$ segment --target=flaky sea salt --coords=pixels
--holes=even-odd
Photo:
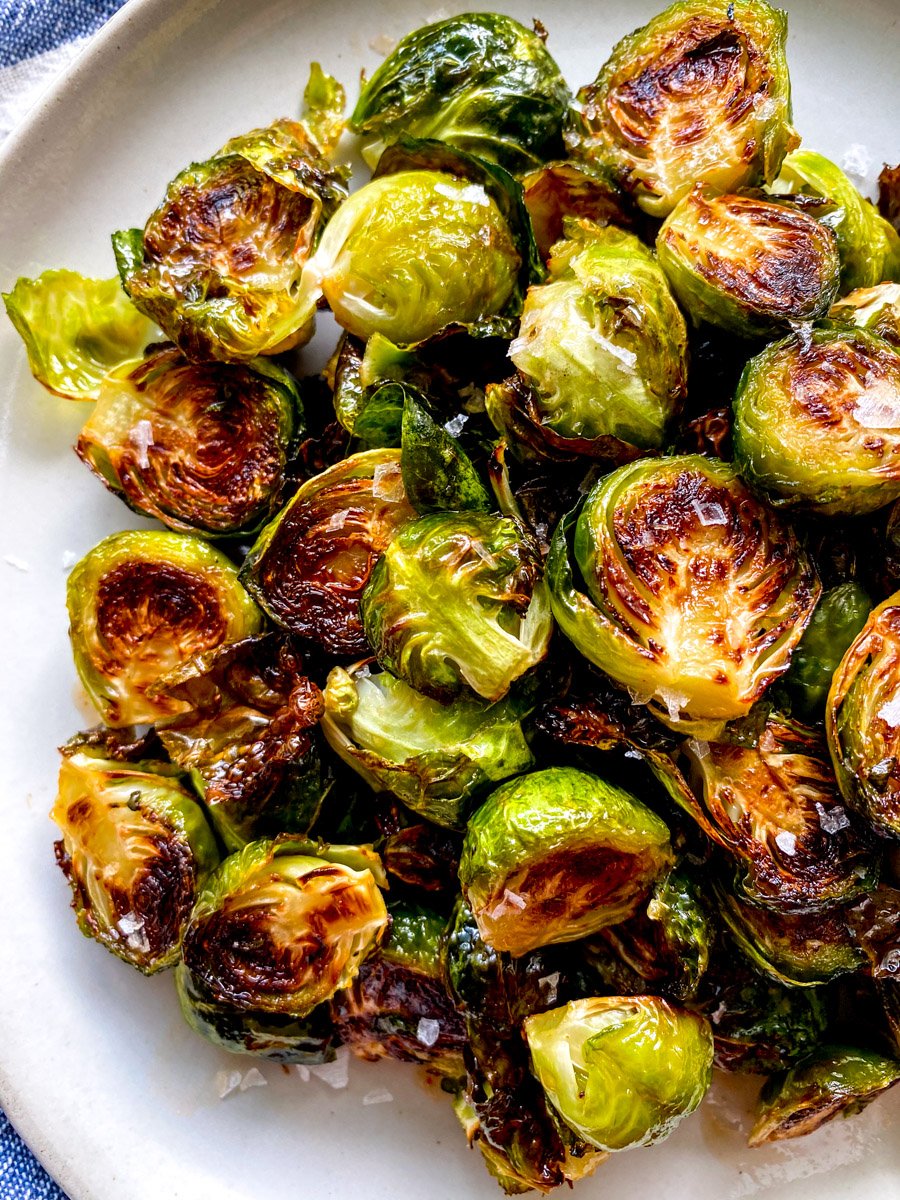
[[[459,413],[445,423],[444,428],[451,436],[458,437],[465,425],[468,419],[467,413]]]
[[[871,154],[866,146],[860,143],[852,143],[847,149],[841,160],[841,167],[850,177],[858,181],[866,181],[872,166]]]
[[[65,551],[61,557],[61,566],[63,570],[70,570],[78,560],[78,555],[72,551]]]
[[[786,855],[791,856],[795,855],[796,851],[796,836],[788,831],[780,831],[774,839],[776,844]]]
[[[309,1082],[311,1075],[309,1067],[304,1064],[299,1063],[294,1065],[296,1073],[300,1076],[301,1080],[305,1083]]]
[[[880,707],[877,714],[880,719],[893,726],[900,724],[900,692],[890,700]]]
[[[251,1088],[258,1087],[267,1086],[267,1081],[258,1068],[252,1066],[244,1075],[239,1085],[239,1090],[243,1092]]]
[[[383,33],[369,40],[369,46],[375,53],[384,57],[390,54],[396,45],[397,40]]]
[[[137,452],[138,465],[143,469],[147,469],[149,465],[148,450],[154,443],[152,426],[149,420],[143,419],[136,423],[131,432],[131,440]]]
[[[850,826],[850,820],[844,808],[840,805],[827,808],[818,802],[814,802],[818,814],[820,826],[825,833],[834,834]]]
[[[394,1099],[393,1094],[388,1090],[384,1088],[377,1088],[365,1094],[362,1102],[364,1106],[368,1106],[390,1102]]]
[[[433,1046],[437,1042],[440,1035],[440,1022],[432,1018],[423,1017],[418,1021],[416,1036],[418,1041],[422,1044],[429,1047]]]
[[[394,463],[381,463],[375,466],[373,474],[373,497],[389,501],[397,501],[403,498],[403,491],[402,478],[398,469]]]
[[[7,555],[3,557],[6,564],[21,572],[27,572],[31,570],[30,564],[25,560],[15,555]]]
[[[312,1065],[308,1068],[311,1074],[321,1082],[334,1089],[341,1089],[347,1086],[349,1079],[349,1051],[343,1047],[337,1051],[337,1057],[330,1063]]]
[[[242,1080],[242,1071],[233,1069],[231,1070],[220,1070],[215,1077],[215,1085],[217,1094],[222,1100],[239,1088]]]

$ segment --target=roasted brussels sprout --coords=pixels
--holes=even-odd
[[[51,815],[63,834],[55,846],[57,861],[73,890],[72,906],[82,933],[93,938],[146,975],[175,964],[194,901],[218,858],[215,840],[197,798],[183,785],[178,770],[159,762],[123,763],[78,750],[64,755],[60,771],[58,795]]]
[[[546,261],[550,256],[552,248],[563,236],[566,219],[571,218],[589,221],[598,225],[615,225],[626,229],[633,224],[633,216],[610,171],[585,161],[564,160],[549,163],[530,172],[522,179],[525,203],[532,221],[536,243],[542,258]]]
[[[685,1001],[694,996],[707,969],[713,928],[702,903],[698,884],[681,868],[656,881],[648,898],[626,922],[599,930],[597,936],[613,948],[621,960],[636,973],[644,985],[640,990],[647,991],[647,984],[675,1000]]]
[[[613,1151],[654,1144],[668,1136],[682,1119],[696,1109],[710,1086],[714,1044],[707,1019],[652,996],[632,997],[602,997],[580,1000],[525,1019],[524,1028],[535,1072],[558,1114],[588,1143],[602,1150]]]
[[[838,290],[840,267],[836,238],[830,229],[802,211],[752,195],[718,195],[698,186],[677,205],[660,229],[656,244],[660,263],[678,300],[696,324],[704,321],[743,337],[770,336],[796,322],[811,321],[826,314]]]
[[[191,771],[218,834],[229,850],[238,850],[250,841],[283,833],[307,834],[317,815],[324,788],[320,760],[311,734],[323,711],[322,696],[315,684],[302,674],[302,662],[281,637],[270,634],[227,645],[195,659],[167,677],[161,695],[183,703],[185,711],[160,723],[159,735],[172,760]]]
[[[447,922],[439,913],[406,902],[391,906],[391,929],[381,949],[365,958],[352,985],[332,996],[331,1009],[340,1040],[358,1057],[372,1061],[387,1057],[401,1061],[427,1064],[431,1070],[458,1077],[463,1074],[462,1051],[465,1044],[465,1029],[462,1017],[454,1007],[441,975],[441,942]]]
[[[533,389],[525,418],[538,425],[552,449],[612,456],[639,449],[660,448],[668,425],[685,397],[687,334],[684,321],[653,254],[634,235],[616,228],[568,224],[568,239],[553,246],[549,281],[528,290],[519,335],[510,348],[510,357]],[[496,417],[489,388],[488,413],[502,432],[506,422]]]
[[[755,1123],[749,1137],[749,1144],[753,1146],[805,1135],[838,1116],[858,1113],[881,1094],[900,1080],[900,1062],[868,1051],[839,1046],[822,1046],[786,1072],[772,1077],[761,1093]]]
[[[186,981],[214,1001],[242,1011],[256,1011],[303,1018],[356,977],[362,958],[378,944],[388,926],[388,916],[373,870],[384,882],[377,855],[354,848],[322,847],[287,837],[254,842],[227,859],[211,877],[197,899],[183,943],[183,958],[192,980]]]
[[[518,522],[481,513],[436,513],[404,526],[390,543],[365,588],[360,607],[366,635],[380,664],[422,693],[446,703],[468,690],[491,702],[504,698],[513,682],[544,658],[553,626],[537,548]]]
[[[850,180],[837,165],[818,153],[801,148],[788,154],[771,189],[774,193],[811,195],[831,202],[835,209],[822,219],[835,231],[841,262],[841,291],[871,287],[887,279],[897,279],[900,268],[900,238],[895,230],[880,214],[872,203],[862,197]]]
[[[688,741],[685,748],[694,782],[715,841],[726,849],[737,863],[735,881],[739,894],[752,901],[783,912],[814,912],[867,893],[877,880],[878,861],[866,835],[843,806],[824,739],[816,730],[774,715],[767,722],[755,746]]]
[[[518,173],[561,154],[571,95],[539,32],[529,30],[503,14],[468,13],[426,25],[403,38],[366,83],[348,124],[364,137],[363,158],[374,168],[384,147],[402,134],[437,139]]]
[[[822,1040],[827,1024],[826,1008],[818,989],[788,986],[756,971],[743,954],[723,939],[714,952],[709,969],[704,976],[695,1005],[711,1023],[715,1049],[715,1066],[723,1070],[765,1074],[779,1069],[814,1050]]]
[[[851,643],[863,627],[872,607],[870,597],[858,583],[848,582],[839,585],[824,593],[794,653],[790,669],[782,681],[789,695],[793,712],[806,719],[820,718],[824,712],[826,699],[834,673]]]
[[[562,630],[584,656],[626,687],[666,725],[714,738],[724,722],[746,715],[774,679],[784,672],[818,599],[820,588],[813,568],[791,532],[750,494],[732,466],[696,455],[643,460],[618,468],[595,485],[579,515],[571,514],[557,527],[546,568],[553,612]],[[584,580],[584,591],[575,583],[568,542],[574,525],[574,555]]]
[[[864,627],[850,646],[835,673],[827,700],[826,723],[830,750],[841,792],[849,805],[868,819],[879,832],[889,837],[900,837],[900,706],[896,692],[900,683],[900,593],[896,593],[873,610]]]
[[[132,305],[123,291],[119,280],[94,280],[68,270],[48,270],[36,279],[19,278],[11,291],[2,296],[9,317],[24,342],[32,375],[50,391],[65,398],[76,400],[98,399],[103,379],[108,371],[137,355],[156,333],[156,327]]]
[[[506,782],[496,789],[470,819],[460,863],[460,883],[486,943],[518,956],[538,946],[577,940],[634,914],[654,882],[673,862],[667,826],[636,798],[598,778],[573,768],[561,767],[540,771]]]
[[[290,375],[276,366],[259,359],[253,366],[224,363],[192,364],[175,349],[163,348],[136,364],[133,360],[109,372],[100,389],[97,404],[77,440],[76,452],[95,474],[137,512],[156,518],[173,530],[217,537],[255,531],[278,505],[300,414],[300,396]]]
[[[383,155],[375,178],[348,198],[328,224],[316,252],[303,271],[301,295],[310,305],[323,295],[341,326],[362,339],[378,332],[399,345],[417,344],[453,326],[469,327],[477,332],[496,332],[495,318],[518,315],[526,286],[540,277],[540,265],[520,187],[504,170],[437,143],[404,138]]]
[[[492,506],[490,497],[471,460],[456,438],[449,433],[430,409],[425,397],[414,388],[396,385],[403,396],[401,468],[405,490],[413,506],[422,514],[434,511],[465,511],[488,512]]]
[[[313,1064],[334,1061],[338,1040],[327,1003],[322,1003],[307,1016],[297,1017],[286,1014],[241,1009],[213,998],[212,993],[202,986],[182,962],[176,968],[175,981],[181,1011],[190,1028],[215,1045],[232,1053],[253,1055],[273,1062]]]
[[[535,762],[524,734],[517,705],[509,699],[490,705],[462,695],[446,706],[423,695],[389,673],[374,671],[364,662],[347,671],[337,666],[331,671],[325,690],[325,713],[321,727],[333,750],[376,789],[393,792],[411,809],[442,826],[462,829],[474,798],[492,784],[530,769]]]
[[[757,969],[779,982],[798,987],[815,986],[857,969],[864,963],[864,955],[851,935],[844,910],[836,908],[813,914],[806,913],[794,914],[778,913],[741,900],[720,886],[716,891],[719,903],[718,910],[739,948]]]
[[[388,448],[354,454],[304,483],[280,514],[264,528],[248,555],[240,576],[246,587],[275,623],[324,647],[330,653],[340,655],[362,654],[368,649],[359,615],[359,599],[376,561],[398,529],[416,517],[403,487],[399,452]]]
[[[862,328],[885,339],[896,349],[900,349],[900,283],[881,283],[876,286],[856,289],[836,301],[828,313],[828,323],[838,326]]]
[[[824,330],[792,336],[770,345],[746,365],[734,400],[734,443],[736,460],[746,479],[776,507],[800,507],[829,515],[866,514],[895,501],[900,495],[900,355],[881,338],[862,330]]]
[[[259,632],[263,615],[239,584],[236,567],[222,554],[197,538],[169,532],[143,531],[111,534],[80,560],[69,574],[67,596],[71,641],[76,668],[86,692],[106,723],[115,726],[150,723],[185,710],[186,704],[154,692],[167,674],[197,655]]]
[[[785,53],[788,17],[762,0],[680,0],[618,43],[594,82],[577,94],[590,135],[586,151],[615,170],[621,182],[647,213],[665,217],[698,180],[724,192],[775,179],[784,156],[799,140],[791,125],[790,83]]]
[[[301,123],[283,120],[231,140],[207,161],[187,167],[169,186],[165,198],[142,229],[123,230],[112,236],[121,282],[136,307],[153,319],[189,358],[245,361],[286,348],[310,337],[315,304],[298,289],[301,273],[322,226],[346,194],[342,173],[331,167]]]

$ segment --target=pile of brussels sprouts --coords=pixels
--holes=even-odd
[[[490,13],[456,16],[406,36],[367,82],[348,122],[341,86],[313,65],[302,115],[238,137],[176,177],[144,227],[113,235],[120,280],[94,281],[60,269],[19,281],[5,299],[37,378],[57,395],[94,403],[74,449],[94,475],[137,513],[164,526],[109,535],[73,568],[67,589],[75,667],[103,723],[62,747],[55,846],[81,930],[147,975],[171,966],[187,1022],[222,1048],[285,1063],[326,1063],[343,1044],[359,1057],[417,1062],[450,1094],[466,1134],[505,1191],[546,1190],[589,1173],[607,1154],[658,1142],[703,1100],[714,1067],[765,1076],[750,1143],[794,1137],[864,1105],[900,1080],[900,245],[900,171],[884,172],[880,213],[833,162],[802,147],[792,126],[784,15],[761,0],[681,0],[617,45],[595,79],[573,97],[545,45],[545,32]],[[304,377],[299,350],[325,307],[342,331],[324,377]],[[351,193],[337,146],[346,129],[359,136],[373,178]]]

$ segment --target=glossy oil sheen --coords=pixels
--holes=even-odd
[[[86,472],[69,448],[89,410],[48,395],[32,380],[12,326],[0,318],[0,647],[3,750],[0,761],[0,1102],[74,1200],[278,1200],[292,1194],[335,1200],[500,1200],[502,1194],[465,1143],[445,1096],[428,1091],[400,1064],[351,1063],[349,1086],[341,1091],[263,1063],[267,1084],[218,1099],[215,1073],[254,1065],[213,1048],[190,1032],[179,1013],[171,976],[144,979],[78,933],[52,852],[56,744],[94,720],[78,694],[66,636],[63,562],[79,557],[105,533],[142,524]],[[296,110],[311,57],[344,80],[353,102],[360,65],[372,72],[379,60],[369,41],[399,37],[436,14],[440,0],[154,0],[132,0],[60,86],[43,101],[0,160],[0,287],[7,291],[17,276],[60,265],[107,278],[115,273],[108,233],[144,222],[171,177],[236,134]],[[770,1200],[839,1200],[852,1195],[900,1200],[900,1088],[851,1121],[833,1123],[807,1139],[751,1151],[746,1146],[750,1106],[759,1082],[725,1081],[662,1147],[617,1155],[577,1188],[578,1200],[731,1200],[760,1193]],[[884,160],[900,160],[895,116],[899,103],[897,0],[783,0],[792,20],[788,51],[794,85],[795,122],[808,144],[839,161],[853,142],[869,152],[873,180]],[[573,87],[592,80],[614,41],[663,7],[663,0],[519,0],[494,6],[526,21],[538,14],[550,30],[550,46]],[[327,332],[306,355],[318,369],[334,338]],[[388,1089],[393,1102],[363,1104],[376,1089]],[[439,15],[467,8],[451,2]]]

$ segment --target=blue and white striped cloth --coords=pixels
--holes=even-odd
[[[70,63],[104,22],[121,6],[124,0],[0,0],[0,142],[17,126],[38,97]],[[23,1144],[4,1114],[0,1110],[0,1200],[66,1200],[65,1196]]]

